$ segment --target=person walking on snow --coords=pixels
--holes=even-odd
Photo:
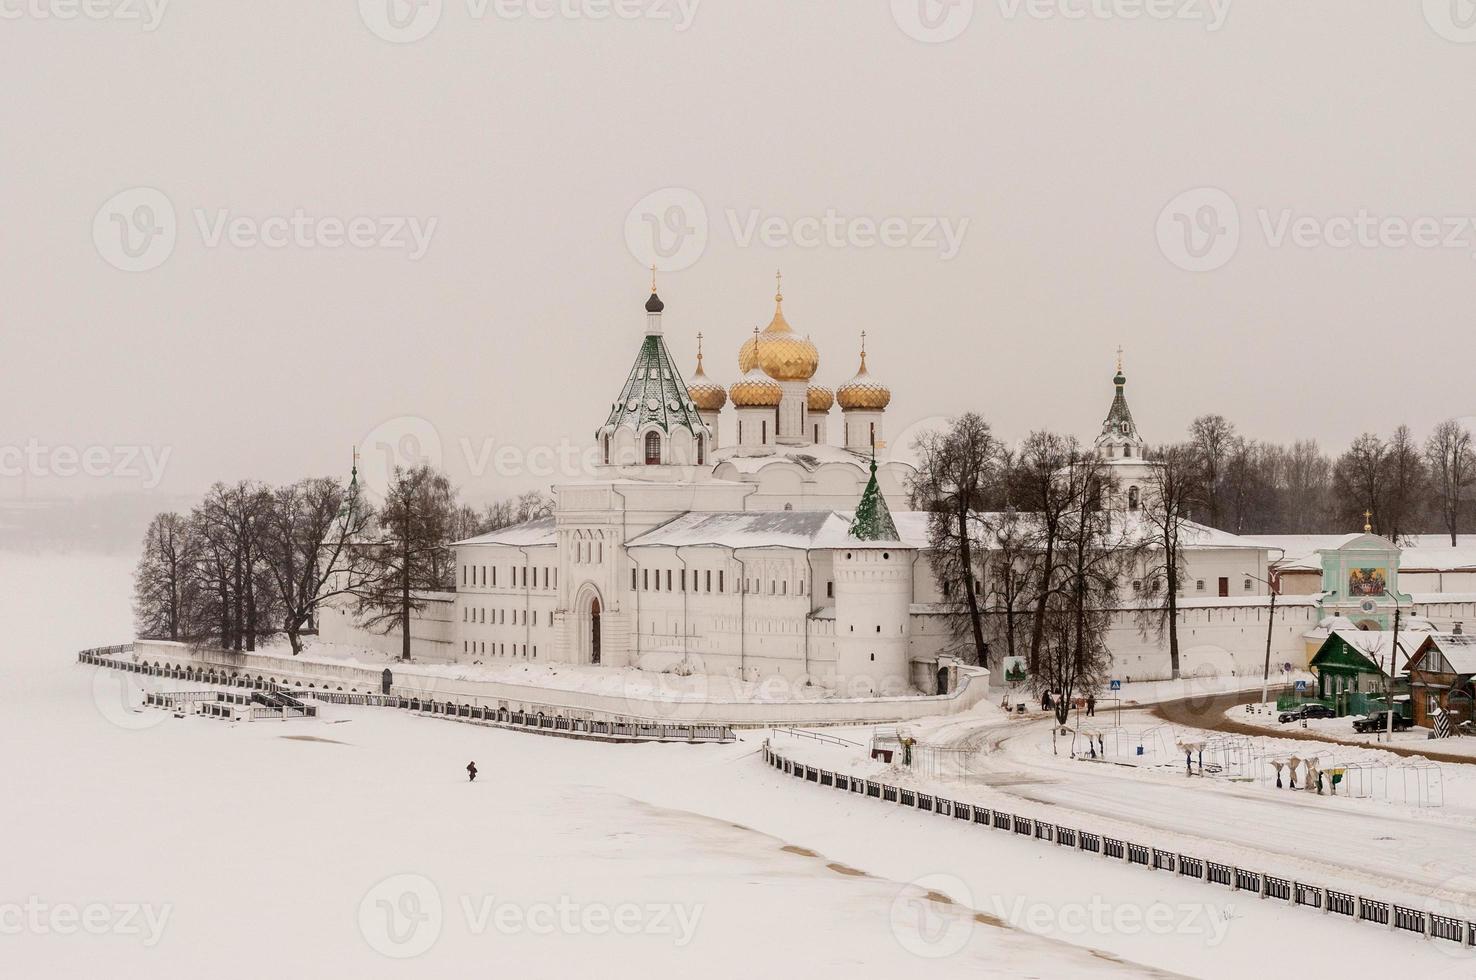
[[[1088,717],[1093,717],[1095,712],[1095,698],[1094,694],[1089,694],[1086,700],[1087,714]]]
[[[469,777],[469,781],[475,782],[478,772],[475,762],[471,761],[466,767]]]

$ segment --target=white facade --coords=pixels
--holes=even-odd
[[[432,622],[412,631],[417,657],[471,663],[547,662],[628,667],[814,686],[845,696],[870,697],[943,690],[954,644],[928,556],[927,514],[906,511],[912,468],[905,463],[878,459],[874,478],[896,529],[895,539],[862,541],[852,533],[852,514],[872,477],[872,454],[885,447],[882,427],[891,394],[868,370],[864,348],[858,373],[832,393],[814,382],[820,353],[785,322],[779,295],[773,323],[740,349],[738,379],[728,390],[708,380],[700,362],[689,388],[665,347],[662,303],[654,294],[648,301],[640,352],[606,421],[595,433],[605,465],[599,479],[554,487],[554,516],[456,543],[456,592],[433,604]],[[1196,525],[1188,535],[1179,627],[1183,674],[1255,672],[1266,657],[1271,566],[1286,548]],[[1125,521],[1143,506],[1152,472],[1124,396],[1125,377],[1118,366],[1115,397],[1095,446],[1118,478]],[[1141,627],[1135,596],[1148,590],[1131,572],[1110,637],[1118,677],[1155,680],[1172,675],[1166,644]],[[1273,662],[1302,666],[1320,618],[1318,598],[1282,596],[1270,634]],[[325,613],[324,638],[363,641],[344,612]],[[1423,597],[1447,617],[1468,615],[1472,597]],[[831,403],[841,406],[841,446],[826,443]],[[1468,586],[1476,573],[1447,570],[1444,578]]]

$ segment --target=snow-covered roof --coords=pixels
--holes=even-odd
[[[1433,633],[1428,635],[1431,643],[1456,674],[1476,674],[1476,635],[1465,634]]]
[[[1400,571],[1439,571],[1476,570],[1476,535],[1460,535],[1456,546],[1452,547],[1448,535],[1426,534],[1406,537],[1400,556]],[[1277,567],[1284,571],[1321,571],[1322,559],[1318,552],[1324,550],[1337,550],[1364,535],[1355,533],[1336,535],[1255,535],[1252,539],[1273,550],[1285,549],[1285,557],[1276,561]]]
[[[806,550],[830,550],[852,548],[926,548],[926,514],[901,513],[895,515],[901,541],[860,541],[849,534],[854,515],[848,512],[825,511],[773,511],[688,513],[629,541],[628,547],[662,546],[667,547],[716,546],[739,549],[790,548]]]
[[[729,447],[713,453],[715,464],[727,464],[740,474],[753,474],[772,464],[784,462],[793,463],[812,473],[828,464],[839,464],[852,467],[864,472],[869,464],[869,454],[855,452],[833,445],[812,444],[796,446],[775,446],[762,449],[738,447]],[[915,472],[914,467],[906,461],[895,459],[878,459],[878,468],[896,467]]]
[[[556,522],[554,517],[546,517],[499,529],[454,543],[456,546],[469,545],[502,545],[516,547],[543,546],[556,544]]]
[[[1352,649],[1363,655],[1370,663],[1382,671],[1389,660],[1389,653],[1394,647],[1394,631],[1380,631],[1352,629],[1336,629],[1331,632],[1343,641]],[[1430,634],[1426,632],[1400,630],[1398,637],[1398,648],[1400,655],[1395,676],[1401,676],[1407,673],[1408,662]]]

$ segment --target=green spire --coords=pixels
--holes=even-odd
[[[877,466],[873,450],[870,466],[870,478],[861,498],[850,528],[850,534],[858,540],[869,541],[899,541],[900,537],[877,480]]]

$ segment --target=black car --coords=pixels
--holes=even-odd
[[[1304,719],[1335,718],[1335,712],[1329,707],[1320,703],[1312,702],[1279,714],[1278,719],[1280,723],[1287,723]]]
[[[1388,711],[1380,711],[1361,718],[1355,719],[1353,726],[1355,732],[1365,734],[1388,731],[1389,726]],[[1406,731],[1412,727],[1412,722],[1396,712],[1393,716],[1393,731]]]

